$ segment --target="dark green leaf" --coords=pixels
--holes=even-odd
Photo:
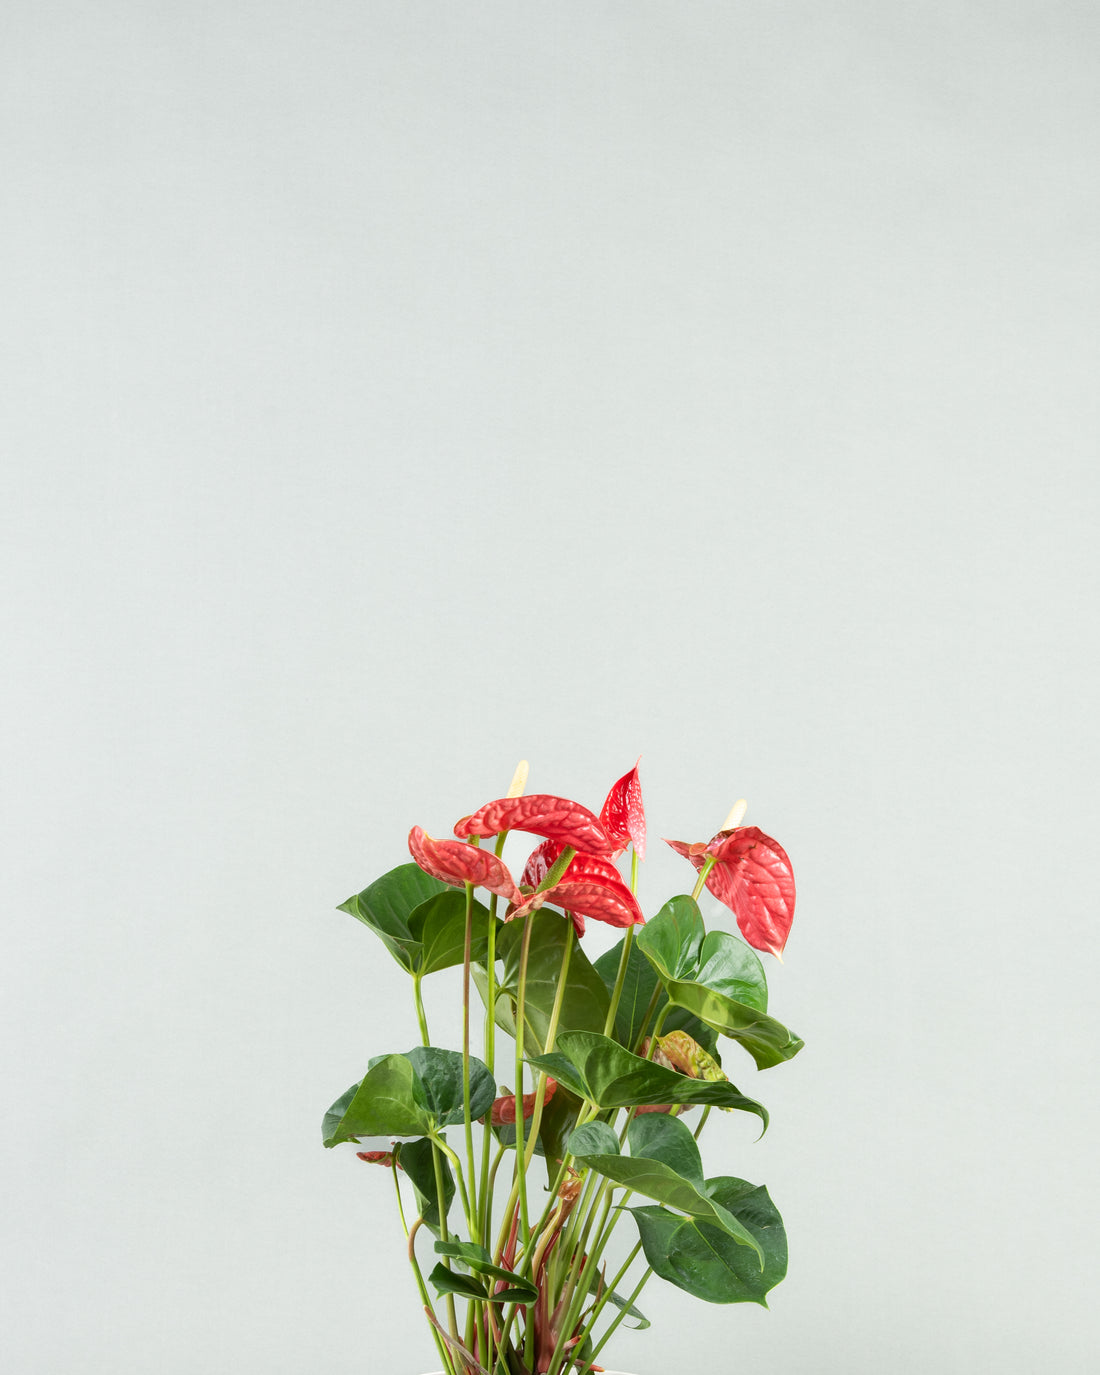
[[[418,1101],[440,1128],[463,1121],[464,1117],[462,1070],[462,1055],[458,1052],[431,1047],[417,1047],[405,1056],[415,1072],[414,1089]],[[484,1062],[470,1056],[471,1119],[475,1120],[489,1111],[495,1096],[495,1083]]]
[[[763,1260],[763,1268],[752,1253],[714,1225],[702,1218],[682,1218],[659,1207],[632,1208],[648,1262],[658,1275],[697,1297],[713,1303],[755,1302],[766,1307],[765,1295],[786,1275],[787,1247],[782,1221],[765,1188],[729,1176],[709,1180],[707,1191],[756,1238]]]
[[[705,929],[697,903],[689,896],[678,896],[669,900],[653,918],[637,931],[635,939],[638,946],[664,980],[690,977],[698,967],[699,952],[705,936]]]
[[[378,1060],[359,1084],[345,1093],[326,1113],[323,1124],[323,1144],[328,1147],[364,1136],[422,1136],[431,1128],[432,1123],[417,1087],[417,1078],[408,1057],[400,1055],[387,1055]]]
[[[486,1249],[474,1243],[457,1241],[437,1241],[435,1247],[436,1253],[455,1259],[476,1273],[507,1284],[512,1287],[492,1297],[493,1302],[518,1302],[525,1305],[535,1302],[538,1296],[538,1291],[533,1283],[508,1270],[495,1265]]]
[[[451,887],[418,906],[410,915],[408,925],[412,937],[419,945],[419,952],[415,952],[413,972],[421,976],[464,963],[466,913],[466,893]],[[482,964],[486,956],[489,910],[474,899],[471,914],[471,959]]]
[[[672,1002],[683,1007],[721,1033],[740,1042],[753,1057],[759,1069],[763,1069],[791,1059],[805,1044],[776,1020],[752,1007],[696,982],[672,981],[667,985]]]
[[[744,941],[726,932],[714,931],[706,936],[699,953],[698,969],[690,976],[694,981],[763,1013],[767,1013],[768,993],[765,972],[759,957]]]
[[[657,973],[635,943],[631,947],[625,979],[615,1019],[614,1036],[618,1043],[630,1049],[638,1049],[647,1028],[643,1021],[659,982]],[[673,1007],[664,1018],[663,1031],[684,1030],[717,1059],[717,1033],[683,1008]],[[621,940],[596,961],[595,966],[610,994],[616,981],[623,944]],[[668,1003],[667,995],[661,988],[647,1027],[652,1027],[656,1017]]]
[[[710,1222],[736,1241],[754,1251],[763,1265],[763,1253],[753,1234],[718,1202],[707,1194],[701,1171],[697,1147],[689,1130],[675,1118],[661,1115],[647,1115],[632,1122],[628,1132],[632,1155],[623,1156],[610,1129],[611,1142],[605,1133],[591,1130],[607,1124],[591,1123],[578,1129],[570,1140],[570,1150],[579,1161],[619,1184],[693,1217]],[[602,1143],[605,1148],[614,1145],[615,1149],[590,1151],[589,1145]]]
[[[565,1032],[558,1037],[556,1050],[548,1055],[528,1057],[533,1065],[553,1076],[579,1098],[588,1098],[602,1109],[645,1105],[688,1104],[717,1106],[752,1112],[767,1126],[767,1112],[760,1104],[746,1097],[728,1081],[695,1079],[632,1054],[610,1038],[592,1032]]]
[[[553,911],[541,907],[526,919],[533,922],[525,995],[526,1043],[530,1049],[541,1052],[544,1046],[559,981],[568,925],[567,919]],[[559,1023],[559,1031],[576,1030],[602,1031],[609,1005],[607,989],[578,942],[574,940]],[[507,998],[514,1003],[518,995],[519,970],[524,922],[516,921],[503,926],[497,941],[497,951],[503,963],[501,984]]]
[[[398,962],[409,972],[414,972],[419,943],[409,929],[409,920],[414,910],[434,896],[449,891],[449,886],[428,875],[415,864],[409,863],[393,869],[341,905],[338,910],[347,911],[376,932]]]
[[[417,1140],[397,1143],[395,1150],[401,1166],[413,1186],[419,1213],[430,1230],[438,1236],[440,1229],[440,1214],[433,1154],[436,1149],[428,1139],[422,1138]],[[443,1183],[445,1212],[449,1211],[455,1192],[455,1183],[448,1159],[443,1155],[439,1161]]]

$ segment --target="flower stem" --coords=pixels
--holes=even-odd
[[[697,902],[703,890],[707,876],[716,861],[715,856],[709,855],[699,873],[698,879],[691,895],[693,900]]]

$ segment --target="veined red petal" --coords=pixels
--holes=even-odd
[[[615,927],[626,927],[644,922],[645,918],[634,896],[625,884],[588,879],[572,882],[568,877],[542,895],[545,900],[573,914],[605,922]]]
[[[613,785],[604,803],[599,819],[619,851],[624,850],[628,843],[632,843],[640,859],[644,859],[646,840],[646,823],[637,763],[634,768]]]
[[[615,885],[623,885],[623,875],[611,861],[596,855],[577,853],[570,862],[562,876],[562,881],[574,881],[589,880]],[[531,853],[520,880],[521,885],[536,887],[544,880],[555,862],[559,859],[565,847],[559,841],[545,840]]]
[[[533,794],[515,798],[502,798],[489,803],[473,814],[460,820],[454,827],[454,834],[461,839],[492,836],[507,830],[521,830],[558,841],[579,851],[604,856],[615,854],[615,845],[596,816],[578,803],[551,795]]]
[[[502,861],[490,852],[462,842],[447,839],[437,840],[429,836],[418,826],[414,826],[409,834],[408,842],[411,855],[419,867],[434,877],[449,884],[460,887],[468,883],[483,887],[511,901],[521,901],[521,895],[509,871]]]
[[[705,886],[735,914],[739,929],[750,946],[777,955],[783,951],[792,923],[795,904],[795,884],[790,860],[781,845],[755,827],[741,827],[728,832],[720,832],[705,848],[716,857]],[[697,868],[702,868],[702,860],[690,855]]]

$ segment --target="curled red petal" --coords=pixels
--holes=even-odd
[[[379,1164],[388,1167],[392,1167],[394,1163],[393,1151],[374,1150],[356,1152],[357,1158],[368,1163]],[[399,1164],[397,1168],[402,1168]]]
[[[701,869],[707,855],[708,845],[704,842],[689,843],[670,840],[666,838],[665,842],[679,854],[689,859],[697,870]]]
[[[644,922],[645,918],[634,896],[621,880],[616,883],[591,879],[572,881],[567,877],[543,895],[544,899],[574,915],[602,921],[617,927],[626,927]]]
[[[455,886],[463,886],[468,883],[483,887],[511,901],[519,901],[521,896],[511,875],[503,862],[489,851],[483,851],[474,846],[449,839],[436,840],[429,836],[417,825],[410,830],[408,841],[410,853],[419,867],[437,879]]]
[[[488,803],[473,814],[460,820],[454,828],[455,835],[461,839],[492,836],[508,830],[521,830],[556,840],[577,850],[601,856],[612,856],[616,847],[598,818],[590,810],[575,802],[551,795],[533,794],[514,798],[504,798]]]
[[[646,823],[637,763],[632,770],[617,781],[610,790],[602,808],[599,819],[619,851],[625,849],[628,843],[632,843],[639,858],[644,860],[646,840]]]
[[[785,946],[793,919],[795,903],[795,884],[791,863],[782,846],[755,827],[742,827],[716,835],[706,848],[716,859],[706,879],[706,887],[735,914],[741,934],[752,948],[779,955]]]
[[[516,1123],[516,1095],[505,1095],[494,1100],[491,1110],[491,1123],[496,1126]],[[522,1102],[523,1118],[527,1121],[533,1114],[538,1091],[523,1095]],[[557,1082],[554,1078],[548,1076],[544,1096],[544,1105],[550,1101],[556,1092]]]

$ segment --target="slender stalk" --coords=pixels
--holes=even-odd
[[[414,997],[422,1044],[426,1047],[430,1046],[430,1037],[427,1025],[421,991],[421,982],[422,976],[418,974],[413,974],[413,983]]]
[[[612,992],[607,1015],[605,1021],[603,1034],[609,1038],[612,1034],[629,964],[635,928],[632,924],[627,929],[620,958],[616,979]]]
[[[706,878],[710,871],[716,861],[714,856],[710,854],[707,858],[700,872],[695,886],[691,895],[693,900],[697,901],[703,890]]]
[[[484,1033],[484,1059],[490,1074],[495,1080],[496,978],[496,915],[499,897],[495,894],[491,895],[486,960],[487,985],[486,992],[486,1015]],[[492,1185],[489,1169],[492,1135],[490,1115],[486,1115],[483,1131],[480,1191],[481,1235],[487,1241],[491,1234],[492,1224]],[[497,859],[501,857],[507,832],[502,832],[497,838],[495,853]]]
[[[415,1235],[423,1224],[423,1218],[417,1218],[411,1230],[406,1228],[408,1258],[414,1273],[423,1304],[427,1312],[434,1314],[422,1273],[415,1255]],[[454,1366],[447,1348],[440,1336],[436,1326],[432,1324],[432,1334],[447,1375],[454,1375]],[[400,1190],[396,1178],[396,1165],[393,1170],[399,1208],[404,1226],[404,1214],[401,1204]]]
[[[624,1262],[612,1280],[608,1282],[602,1294],[595,1302],[579,1335],[578,1345],[582,1344],[586,1337],[590,1336],[603,1310],[642,1248],[640,1239],[632,1249]]]
[[[477,1209],[477,1177],[473,1138],[473,1125],[471,1109],[470,1054],[470,976],[472,948],[473,884],[466,883],[466,894],[463,973],[463,1017],[462,1082],[464,1117],[464,1129],[470,1194],[473,1205],[472,1213],[468,1212],[472,1241],[480,1244],[481,1236],[480,1221]]]
[[[525,1251],[529,1238],[529,1225],[526,1183],[524,1136],[524,1122],[522,1109],[524,1062],[525,1005],[527,970],[534,917],[533,911],[525,917],[521,948],[519,978],[517,994],[515,1050],[516,1140],[516,1182],[520,1214],[521,1245]]]
[[[618,1312],[605,1333],[593,1350],[588,1360],[586,1367],[579,1371],[577,1375],[584,1375],[593,1368],[595,1360],[617,1328],[627,1315],[628,1308],[634,1304],[654,1271],[648,1267],[641,1277],[627,1301],[625,1306]]]

